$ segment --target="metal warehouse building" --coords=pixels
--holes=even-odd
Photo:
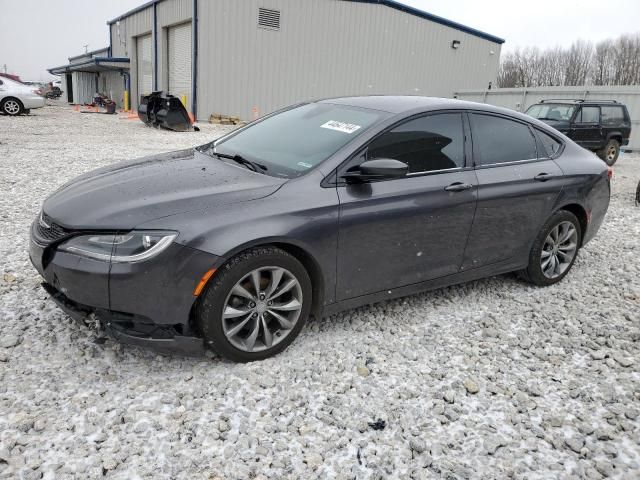
[[[502,39],[390,0],[153,0],[108,22],[110,33],[109,57],[129,64],[126,85],[135,108],[140,95],[159,89],[186,99],[186,106],[202,121],[215,113],[249,119],[302,100],[325,97],[382,93],[389,94],[414,94],[451,97],[456,90],[484,88],[496,80]]]

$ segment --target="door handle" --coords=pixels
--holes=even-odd
[[[444,188],[445,191],[456,192],[467,190],[473,188],[473,185],[460,182],[456,182]]]
[[[554,175],[547,173],[540,173],[534,177],[534,180],[543,182],[548,180],[554,177]]]

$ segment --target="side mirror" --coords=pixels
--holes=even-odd
[[[376,180],[383,180],[399,178],[403,177],[407,174],[408,168],[407,164],[398,160],[392,159],[373,159],[362,163],[352,171],[348,171],[340,177],[344,179],[349,183],[361,183]]]

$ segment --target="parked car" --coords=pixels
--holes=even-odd
[[[40,108],[46,104],[41,90],[28,86],[7,78],[0,78],[0,111],[8,115],[14,116],[23,113],[28,114],[31,109]]]
[[[581,146],[594,152],[610,166],[616,162],[619,156],[621,146],[628,145],[631,131],[631,123],[629,114],[626,106],[615,101],[601,100],[545,100],[532,106],[525,113],[548,124],[567,136]]]
[[[610,170],[598,159],[541,121],[506,109],[462,101],[420,97],[373,96],[331,99],[293,106],[263,118],[201,147],[109,166],[81,176],[58,189],[45,202],[31,229],[30,257],[54,300],[75,319],[97,318],[108,333],[124,342],[183,352],[201,351],[205,346],[236,362],[263,359],[281,351],[296,338],[310,314],[321,316],[362,305],[516,270],[532,284],[543,286],[558,283],[570,270],[581,247],[596,235],[607,210],[610,196]]]

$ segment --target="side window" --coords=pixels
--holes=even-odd
[[[617,126],[625,122],[625,118],[623,110],[621,106],[602,106],[601,108],[602,124],[609,126]]]
[[[524,124],[501,117],[475,113],[471,115],[472,121],[472,133],[475,165],[487,165],[533,159],[537,159],[537,154],[535,140],[528,126]]]
[[[599,123],[600,118],[600,108],[593,106],[583,106],[579,111],[576,116],[575,123]]]
[[[437,114],[418,118],[407,122],[377,137],[369,146],[366,159],[385,158],[391,158],[405,162],[409,167],[409,173],[416,173],[464,167],[464,134],[461,114],[457,113]]]
[[[536,129],[537,135],[544,149],[544,152],[540,152],[540,157],[543,157],[546,153],[546,156],[551,157],[555,156],[559,151],[563,144],[548,134]]]

